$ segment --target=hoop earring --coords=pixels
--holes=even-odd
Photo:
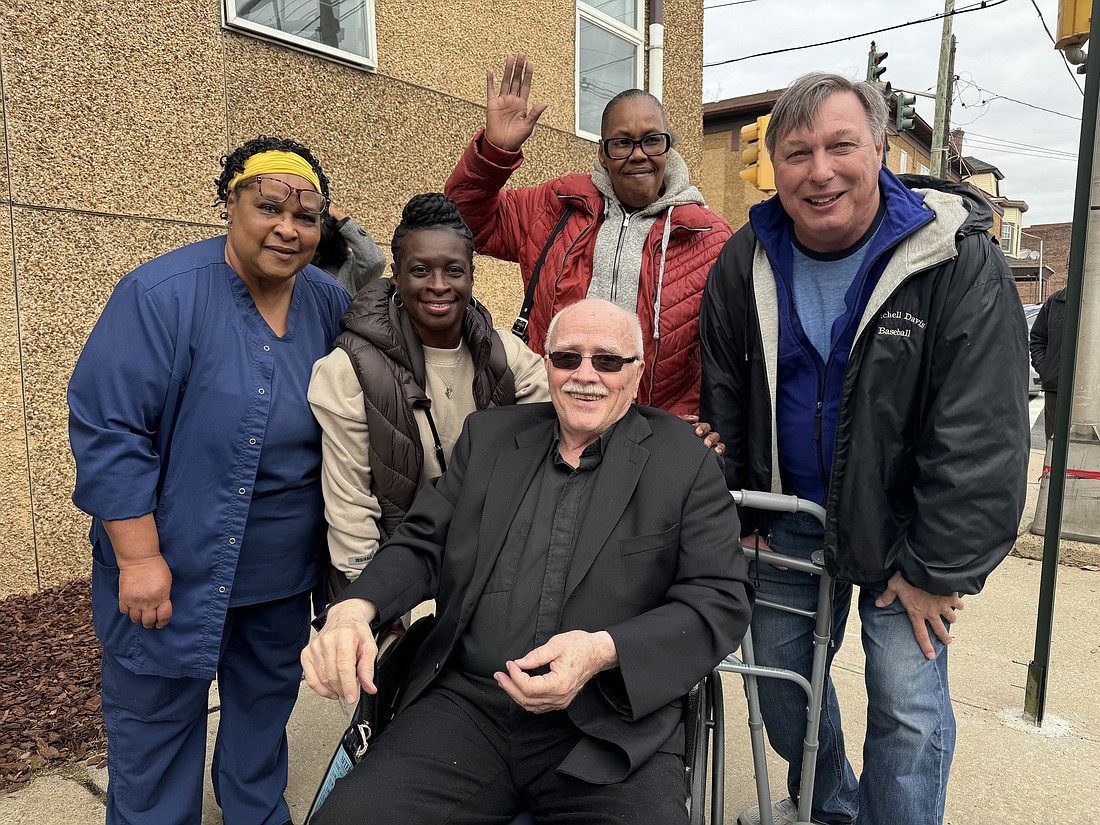
[[[391,302],[395,308],[399,309],[403,307],[403,301],[399,297],[395,290],[391,295]]]

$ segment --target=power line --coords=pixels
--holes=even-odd
[[[1036,11],[1046,33],[1052,44],[1056,46],[1056,42],[1046,22],[1040,9],[1035,0],[1031,0],[1032,4]],[[1078,87],[1079,91],[1083,94],[1083,89],[1080,84],[1063,51],[1059,50],[1059,53],[1068,72],[1075,85]]]
[[[704,11],[710,9],[741,5],[758,1],[756,0],[734,0],[731,2],[725,2],[703,7]]]
[[[961,81],[972,86],[981,92],[989,93],[989,97],[979,101],[979,105],[983,105],[999,99],[1015,103],[1030,108],[1069,119],[1080,121],[1081,117],[1060,112],[1030,103],[1004,95],[998,94],[977,84],[972,81]],[[962,104],[965,109],[965,104]]]
[[[1036,152],[1024,151],[1017,151],[991,146],[987,146],[975,144],[975,148],[984,153],[990,152],[1017,156],[1055,160],[1071,161],[1076,163],[1077,158]]]
[[[975,132],[966,132],[966,139],[977,137],[979,140],[990,141],[1006,145],[1015,148],[1023,148],[1041,150],[1045,152],[1049,152],[1067,155],[1076,158],[1078,153],[1063,150],[1059,150],[1011,140],[994,136],[986,135]]]
[[[785,53],[839,43],[876,34],[942,19],[946,16],[952,16],[995,7],[1008,1],[1006,0],[981,0],[977,3],[955,10],[949,15],[941,13],[925,18],[862,33],[816,43],[773,50],[720,61],[704,62],[703,67],[708,68],[720,66],[759,57]]]
[[[966,145],[990,149],[999,149],[1016,152],[1031,152],[1046,156],[1052,156],[1056,155],[1068,159],[1076,160],[1077,156],[1073,153],[1046,147],[1026,145],[1017,145],[996,140],[978,139],[970,139],[971,135],[967,134]]]

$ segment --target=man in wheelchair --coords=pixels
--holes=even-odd
[[[642,371],[642,340],[638,317],[606,301],[585,300],[562,311],[549,326],[546,360],[552,403],[499,408],[469,416],[446,474],[422,490],[406,519],[361,576],[329,609],[326,626],[301,656],[308,684],[322,696],[356,702],[361,686],[372,694],[376,647],[372,631],[434,597],[438,619],[413,661],[401,710],[356,767],[338,783],[312,821],[318,825],[337,823],[502,823],[529,809],[537,822],[687,823],[680,699],[738,644],[751,617],[752,593],[737,542],[739,523],[716,456],[676,416],[633,404]]]

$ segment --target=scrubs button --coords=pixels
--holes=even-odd
[[[236,539],[234,538],[230,538],[228,543],[231,545],[235,545],[236,543]]]
[[[242,495],[246,493],[246,488],[242,487],[238,489],[238,493]]]
[[[266,352],[270,351],[270,346],[266,345],[262,349]]]
[[[227,589],[223,586],[221,586],[218,588],[218,592],[220,593],[224,593],[226,590]]]
[[[257,442],[255,438],[250,438],[249,440],[249,444],[251,445],[255,445]]]
[[[265,389],[263,388],[259,388],[258,391],[258,393],[262,395],[265,394]]]

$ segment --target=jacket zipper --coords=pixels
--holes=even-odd
[[[823,414],[825,383],[828,367],[828,362],[821,359],[820,355],[811,343],[799,340],[799,346],[812,357],[816,355],[814,362],[818,380],[817,385],[818,389],[814,415],[813,436],[820,480],[823,488],[823,498],[827,498],[828,490],[823,451]],[[789,318],[795,318],[797,313],[794,302],[793,282],[787,292]],[[806,338],[804,330],[802,336]],[[816,366],[819,361],[821,366]]]
[[[873,326],[869,323],[862,333],[853,341],[848,362],[843,376],[838,399],[837,414],[837,425],[846,402],[845,389],[849,374],[853,369],[853,364],[861,363],[868,336]],[[947,263],[947,259],[908,273],[882,301],[873,309],[876,313],[912,279]],[[830,509],[830,497],[829,492],[832,488],[832,483],[837,474],[837,466],[834,460],[825,488],[826,498],[827,524],[835,521],[835,515]],[[927,222],[904,234],[888,249],[895,250],[902,242],[925,226]],[[825,551],[826,561],[831,557],[827,541]],[[866,313],[870,307],[870,302],[863,312]],[[883,254],[888,250],[882,250],[879,254]]]
[[[625,213],[619,235],[618,243],[614,260],[610,293],[610,302],[616,303],[621,254],[624,245],[626,230],[628,229],[632,213]]]

